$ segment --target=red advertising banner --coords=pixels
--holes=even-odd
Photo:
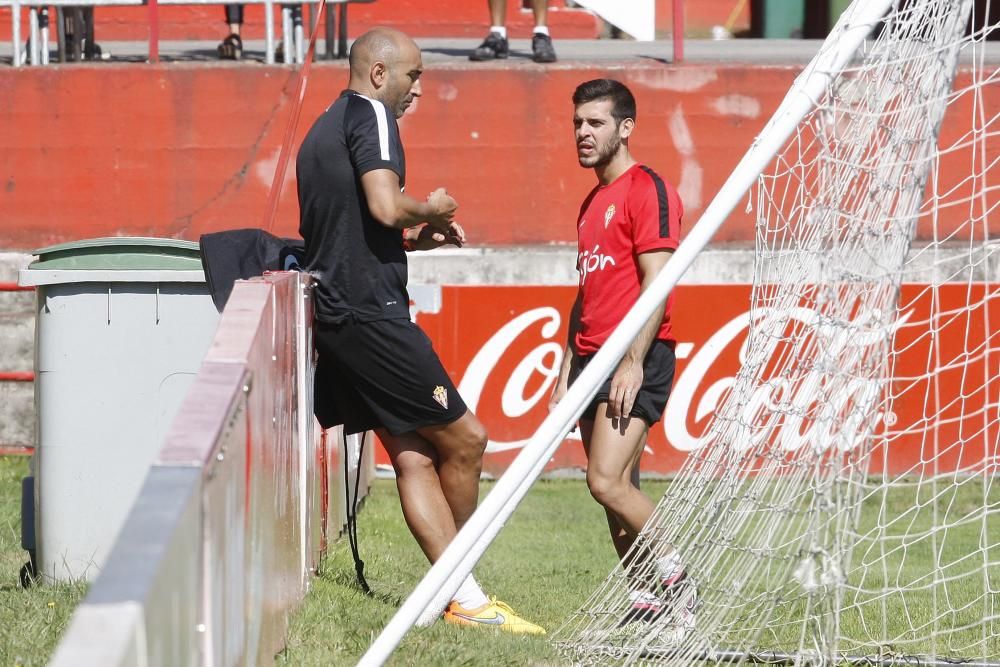
[[[1000,398],[1000,350],[989,332],[1000,331],[1000,306],[988,307],[1000,294],[983,284],[954,284],[931,289],[924,285],[903,285],[901,299],[905,312],[895,336],[895,380],[884,389],[893,396],[891,414],[877,414],[876,437],[887,444],[872,461],[873,471],[922,473],[925,465],[944,470],[979,467],[996,458],[999,438],[997,412]],[[569,286],[449,286],[431,289],[433,298],[417,297],[413,310],[418,324],[426,331],[468,406],[479,416],[491,435],[483,471],[500,475],[546,417],[549,396],[556,378],[566,339],[567,316],[577,288]],[[680,285],[673,315],[678,344],[676,381],[663,420],[651,429],[642,464],[643,473],[670,474],[677,472],[689,452],[699,447],[701,435],[736,377],[751,318],[750,307],[751,285]],[[586,462],[578,436],[572,432],[549,464],[548,469],[585,468]],[[779,434],[786,442],[806,443],[815,429],[804,428],[803,433]],[[380,451],[378,463],[387,463],[384,452]],[[944,368],[938,372],[927,371],[936,365]]]

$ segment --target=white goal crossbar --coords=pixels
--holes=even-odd
[[[544,468],[599,387],[625,353],[642,326],[662,304],[683,275],[794,131],[800,120],[818,103],[831,80],[849,61],[892,4],[893,0],[856,0],[838,22],[816,56],[795,81],[778,109],[669,261],[568,390],[566,396],[548,416],[438,560],[433,565],[360,660],[361,666],[383,665],[414,623],[426,624],[435,621]]]

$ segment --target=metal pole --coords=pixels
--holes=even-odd
[[[22,65],[21,56],[20,14],[20,4],[18,0],[13,0],[12,7],[12,44],[13,56],[12,61],[14,66],[18,67]]]
[[[158,0],[147,0],[149,8],[149,51],[148,60],[151,64],[155,64],[159,62],[159,49]]]
[[[29,42],[28,57],[31,65],[36,65],[40,64],[39,49],[39,38],[38,11],[36,7],[29,8]]]
[[[265,8],[265,64],[274,64],[275,60],[274,49],[274,25],[273,4],[272,0],[265,0],[264,6]]]
[[[683,62],[684,56],[684,22],[683,18],[684,0],[672,0],[672,5],[673,15],[672,19],[673,43],[673,60],[674,64]]]
[[[41,64],[45,65],[49,64],[49,11],[48,7],[43,7],[40,11],[39,17],[41,60]]]
[[[287,5],[282,5],[282,32],[283,62],[287,64],[293,63],[293,54],[292,35],[293,31],[292,26],[291,10]]]
[[[304,61],[305,55],[305,37],[304,33],[302,5],[297,5],[292,8],[293,40],[295,52],[295,58],[294,62],[301,65]]]

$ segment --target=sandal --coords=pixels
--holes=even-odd
[[[242,43],[241,38],[237,33],[232,33],[223,40],[218,46],[219,59],[240,60],[242,56]]]

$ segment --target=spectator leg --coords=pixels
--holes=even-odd
[[[338,29],[339,33],[338,44],[338,58],[348,58],[348,42],[347,19],[347,2],[338,4]]]
[[[302,5],[294,5],[291,10],[293,29],[293,40],[295,52],[295,57],[294,62],[300,64],[304,63],[305,55],[305,38],[303,20]]]
[[[67,14],[68,24],[67,31],[67,35],[70,45],[70,51],[69,60],[73,62],[80,62],[83,57],[83,50],[82,46],[83,34],[83,12],[81,7],[72,7]]]
[[[42,7],[40,10],[39,19],[41,58],[41,63],[45,65],[49,64],[49,7]]]
[[[327,5],[324,18],[325,32],[325,59],[330,60],[335,59],[336,25],[336,19],[334,13],[334,9],[331,5]]]
[[[283,60],[284,64],[291,64],[293,61],[293,32],[291,10],[290,6],[282,5],[281,9],[282,19],[282,38]]]
[[[57,56],[58,62],[63,63],[67,62],[67,46],[66,41],[67,37],[65,24],[66,18],[65,13],[62,7],[56,7],[57,14],[56,18],[57,28]]]
[[[98,54],[94,36],[94,7],[83,7],[85,44],[84,49],[84,57],[88,60],[92,60],[96,58]]]
[[[40,64],[39,44],[39,34],[38,11],[36,7],[31,7],[29,10],[29,29],[28,52],[28,60],[31,65],[36,65]]]

